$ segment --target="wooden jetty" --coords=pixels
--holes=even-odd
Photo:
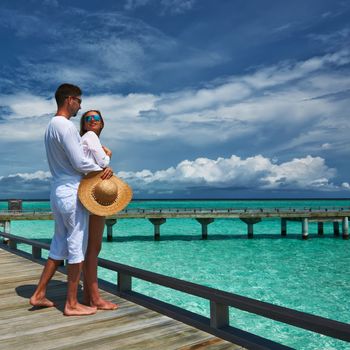
[[[292,348],[234,327],[230,322],[230,309],[235,308],[287,324],[345,341],[350,342],[350,325],[344,323],[231,293],[204,286],[99,258],[99,266],[117,272],[117,284],[100,280],[100,287],[105,298],[121,305],[117,311],[101,311],[95,315],[84,317],[64,317],[62,313],[65,296],[65,276],[58,272],[49,287],[48,296],[59,301],[58,308],[34,310],[28,305],[28,300],[34,289],[43,267],[35,262],[43,263],[42,250],[49,248],[48,244],[1,232],[0,237],[9,239],[8,246],[0,242],[0,348],[8,349],[149,349],[241,349],[239,345],[247,349],[260,350],[274,349],[285,350]],[[132,278],[135,278],[208,300],[210,317],[209,318],[134,291],[133,292]],[[17,251],[17,242],[32,246],[32,255]]]
[[[167,219],[194,219],[201,224],[202,239],[207,239],[208,235],[208,226],[217,219],[239,219],[247,224],[247,238],[253,238],[254,234],[254,225],[260,222],[264,219],[280,219],[281,223],[281,236],[287,236],[287,221],[297,221],[301,222],[301,234],[303,239],[309,238],[309,222],[318,222],[318,235],[323,235],[324,231],[324,222],[333,222],[333,227],[334,235],[339,236],[341,224],[342,235],[343,239],[349,239],[349,226],[348,219],[350,215],[350,207],[344,207],[342,208],[230,208],[226,209],[204,208],[197,208],[186,209],[182,208],[150,209],[127,209],[120,212],[107,218],[106,222],[107,230],[107,237],[110,242],[113,238],[113,225],[115,225],[118,219],[148,219],[154,226],[154,240],[160,240],[160,226],[164,224]],[[4,210],[0,212],[0,223],[4,227],[6,232],[10,232],[10,222],[13,220],[53,220],[52,212],[38,211],[8,210]]]
[[[42,266],[19,255],[12,254],[6,249],[0,247],[0,348],[13,350],[26,349],[44,350],[51,349],[153,349],[243,349],[243,348],[205,332],[180,322],[102,290],[101,293],[104,298],[119,304],[119,309],[111,311],[99,311],[95,315],[83,317],[64,317],[62,313],[66,290],[66,276],[61,272],[56,273],[48,289],[48,295],[58,303],[57,307],[42,309],[33,309],[28,302],[42,271]]]

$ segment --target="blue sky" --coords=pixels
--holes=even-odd
[[[79,85],[83,91],[82,111],[92,108],[101,109],[106,125],[100,140],[113,151],[112,166],[117,174],[132,185],[136,198],[245,198],[350,197],[349,165],[350,29],[350,2],[334,0],[285,1],[277,0],[124,0],[116,1],[2,0],[0,6],[0,35],[2,46],[0,84],[0,198],[48,198],[50,180],[43,142],[45,127],[55,111],[54,92],[60,83],[69,82]],[[78,127],[79,115],[74,121]]]

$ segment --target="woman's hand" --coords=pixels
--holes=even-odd
[[[103,169],[103,172],[101,176],[102,180],[108,179],[112,177],[113,176],[113,172],[112,168],[108,167],[107,167]]]
[[[108,148],[104,146],[102,146],[103,149],[107,156],[109,156],[111,159],[112,153],[112,151]]]

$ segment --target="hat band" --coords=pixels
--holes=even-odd
[[[97,198],[94,194],[92,195],[96,202],[101,205],[104,206],[109,206],[116,202],[117,198],[114,200],[110,201],[102,200],[99,198]]]

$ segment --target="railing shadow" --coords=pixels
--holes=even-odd
[[[140,235],[126,236],[122,236],[114,235],[112,241],[113,242],[123,243],[124,242],[147,242],[172,241],[215,241],[238,240],[248,240],[247,236],[247,234],[231,234],[233,235],[225,234],[209,234],[207,239],[202,239],[201,235],[170,235],[162,234],[159,240],[155,241],[153,235],[148,236]],[[267,239],[282,240],[303,240],[301,234],[291,233],[286,236],[282,236],[278,234],[254,234],[254,238],[248,239],[252,241],[257,240]],[[341,238],[340,236],[336,237],[332,234],[319,235],[317,234],[309,234],[308,237],[310,239],[332,239]],[[107,237],[103,237],[103,242],[110,243],[107,239]]]

